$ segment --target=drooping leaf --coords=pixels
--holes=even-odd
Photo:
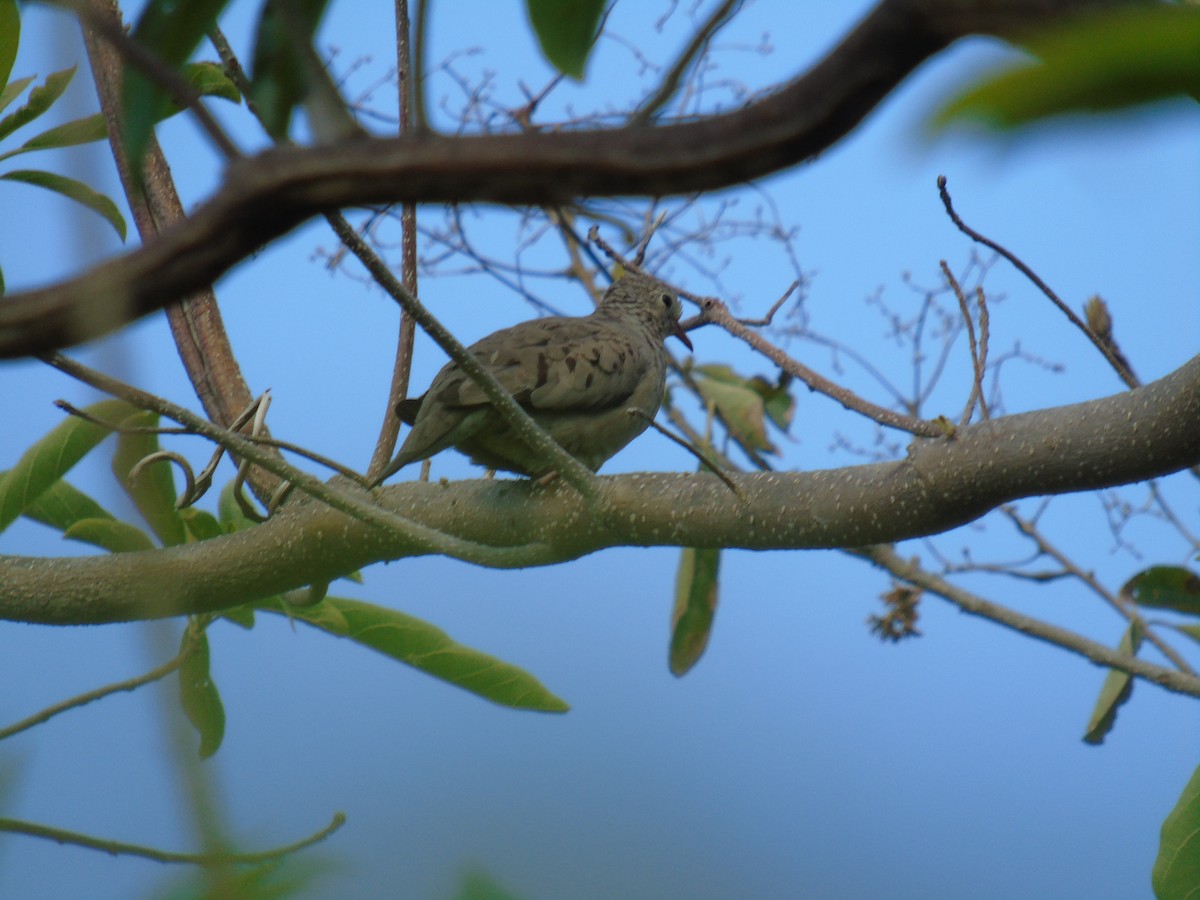
[[[223,739],[225,727],[225,713],[219,693],[211,677],[209,645],[207,634],[201,634],[194,638],[199,644],[185,661],[179,671],[180,702],[187,718],[200,735],[199,755],[203,759],[211,756],[218,750]],[[186,634],[184,640],[185,644],[193,638]]]
[[[16,0],[0,0],[0,85],[6,85],[18,52],[20,37],[20,15]]]
[[[160,447],[157,435],[150,433],[119,434],[112,462],[113,475],[128,495],[153,532],[165,546],[176,546],[186,542],[187,536],[183,520],[175,507],[176,493],[172,464],[166,460],[144,465],[133,480],[129,474],[141,460],[159,451]],[[143,413],[134,424],[151,428],[157,426],[158,417],[151,413]]]
[[[53,173],[37,170],[15,170],[0,175],[0,179],[33,185],[61,194],[101,215],[114,229],[123,242],[126,237],[126,222],[113,201],[80,181]]]
[[[320,603],[308,608],[285,607],[276,600],[259,606],[263,611],[286,615],[337,636],[347,638],[419,670],[498,704],[515,708],[549,712],[566,712],[569,708],[565,702],[547,690],[534,676],[511,664],[453,641],[444,631],[426,622],[398,611],[347,598],[327,597]]]
[[[37,502],[42,495],[110,433],[110,428],[70,415],[23,454],[19,461],[0,478],[0,531]],[[85,408],[85,412],[105,422],[119,424],[140,411],[123,401],[105,400]]]
[[[75,67],[49,74],[43,84],[36,87],[30,92],[29,98],[24,105],[0,120],[0,141],[19,128],[44,114],[63,93],[75,74]]]
[[[1200,615],[1200,576],[1186,568],[1174,566],[1153,566],[1133,576],[1121,589],[1121,594],[1132,600],[1140,606],[1170,610],[1195,616]]]
[[[718,601],[718,576],[720,553],[718,548],[684,548],[681,552],[680,562],[676,580],[675,599],[672,614],[672,633],[669,652],[669,669],[675,676],[682,677],[697,663],[707,646]]]
[[[582,80],[587,59],[594,44],[606,0],[526,0],[527,11],[542,52],[550,63],[559,71],[577,80]]]
[[[1200,9],[1168,4],[1151,4],[1092,16],[1034,37],[1027,42],[1036,59],[989,79],[958,96],[937,113],[931,125],[936,131],[955,121],[970,120],[998,129],[1009,129],[1060,114],[1104,112],[1186,95],[1200,100]]]
[[[82,519],[71,524],[63,533],[64,538],[90,544],[115,553],[154,549],[155,545],[146,533],[136,526],[114,518],[99,518]]]
[[[132,37],[169,66],[180,69],[216,22],[228,0],[149,0],[133,31]],[[152,79],[132,65],[125,70],[122,92],[124,112],[123,137],[126,150],[138,172],[155,123],[164,117],[163,110],[168,104],[166,91]]]
[[[1152,886],[1157,900],[1182,900],[1200,895],[1200,767],[1198,767],[1183,790],[1175,806],[1163,822],[1158,853],[1152,872]]]
[[[698,375],[696,382],[701,395],[707,402],[714,404],[728,428],[747,446],[755,450],[774,453],[776,449],[767,437],[765,419],[766,413],[763,397],[743,378],[727,366],[719,365],[703,365],[695,367],[693,371]]]
[[[321,77],[310,65],[311,59],[297,44],[301,41],[311,43],[329,0],[275,0],[264,5],[260,18],[255,42],[251,94],[260,113],[264,126],[272,137],[281,139],[287,136],[294,108],[305,100],[315,78]]]
[[[1111,669],[1107,675],[1087,726],[1083,739],[1088,744],[1101,745],[1115,723],[1118,710],[1131,697],[1133,686],[1133,678],[1127,672]],[[1117,648],[1120,653],[1128,655],[1136,655],[1142,640],[1141,628],[1136,621],[1131,621]]]

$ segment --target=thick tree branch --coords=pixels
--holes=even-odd
[[[374,138],[321,147],[281,147],[231,165],[222,188],[190,218],[172,227],[149,245],[57,286],[10,296],[0,303],[0,357],[28,356],[92,339],[209,285],[252,252],[316,214],[332,208],[384,202],[488,202],[554,206],[580,196],[665,195],[717,189],[769,174],[815,156],[849,132],[921,62],[968,34],[1011,34],[1056,18],[1067,12],[1115,5],[1113,0],[884,0],[824,59],[780,90],[740,110],[670,126],[452,137],[420,132],[389,139]]]
[[[389,509],[422,526],[491,548],[537,546],[540,552],[527,559],[518,552],[497,555],[498,565],[526,566],[564,561],[611,546],[718,546],[765,550],[859,546],[896,541],[951,529],[1013,499],[1115,486],[1177,471],[1200,461],[1200,356],[1147,387],[1102,399],[995,419],[960,429],[953,439],[916,439],[905,460],[809,473],[730,474],[740,495],[710,474],[644,474],[598,478],[598,496],[590,503],[565,484],[542,486],[528,480],[406,483],[378,492]],[[427,552],[418,540],[364,524],[318,501],[295,501],[264,525],[226,537],[170,549],[96,557],[46,560],[22,557],[0,557],[0,619],[55,624],[83,624],[206,612],[225,608],[312,583],[322,583],[373,562]]]

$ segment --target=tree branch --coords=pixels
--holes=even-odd
[[[824,59],[780,90],[740,110],[668,126],[450,137],[421,132],[389,139],[371,138],[318,147],[279,147],[231,165],[223,185],[211,200],[149,245],[53,287],[11,295],[0,306],[0,358],[34,355],[95,338],[208,285],[263,245],[329,208],[388,202],[488,202],[553,206],[580,196],[664,195],[716,189],[760,177],[813,157],[849,132],[920,63],[962,36],[979,33],[1007,35],[1078,10],[1113,6],[1113,0],[1013,0],[1000,4],[978,0],[883,0]]]
[[[560,562],[613,546],[720,546],[758,550],[843,547],[887,543],[951,529],[1014,499],[1116,486],[1176,471],[1200,461],[1200,355],[1171,374],[1140,389],[1084,403],[993,419],[957,430],[953,439],[917,439],[904,460],[808,473],[729,474],[740,496],[713,475],[652,473],[597,478],[597,497],[590,502],[563,483],[543,487],[528,479],[439,483],[408,482],[376,492],[392,514],[494,553],[481,565],[524,566]],[[96,557],[47,560],[0,556],[0,619],[53,624],[96,623],[216,611],[312,583],[327,582],[370,563],[430,552],[428,544],[363,522],[306,497],[293,502],[264,525],[229,536],[168,549]],[[534,554],[504,548],[537,547]]]

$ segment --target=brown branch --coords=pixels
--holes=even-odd
[[[178,303],[167,307],[168,322],[181,360],[209,419],[226,427],[254,400],[235,357],[213,292],[208,284],[197,284],[195,293],[181,292]],[[188,226],[169,167],[155,137],[151,136],[140,182],[134,173],[120,141],[121,125],[120,117],[122,60],[120,50],[85,28],[84,37],[102,112],[107,125],[111,149],[139,234],[145,244],[154,245],[162,231]],[[89,21],[107,21],[120,32],[119,12],[112,0],[91,0]],[[267,497],[277,483],[260,469],[255,484],[260,497]]]
[[[874,404],[833,382],[804,365],[739,321],[731,314],[725,304],[714,298],[700,298],[702,321],[715,324],[736,337],[814,390],[835,400],[847,409],[857,412],[882,425],[925,437],[945,437],[945,430],[935,422],[914,418]]]
[[[900,557],[890,546],[871,546],[854,553],[874,563],[896,577],[945,599],[966,613],[982,617],[1023,634],[1072,651],[1100,665],[1123,671],[1156,684],[1170,691],[1200,697],[1200,680],[1194,673],[1177,671],[1124,654],[1069,630],[1018,612],[975,595]]]
[[[393,457],[398,437],[400,420],[396,412],[398,404],[408,396],[415,339],[415,320],[401,309],[393,371],[387,398],[387,408],[380,426],[380,433],[367,470],[369,476],[373,476],[384,469]],[[414,126],[415,99],[414,56],[411,45],[411,26],[407,0],[395,0],[397,75],[399,81],[398,100],[399,134],[406,134],[415,127],[426,128],[424,120],[418,120]],[[409,203],[403,205],[401,211],[401,282],[411,295],[418,296],[416,205]]]
[[[939,176],[937,180],[940,195],[948,215],[957,228],[973,240],[986,246],[1006,259],[1038,288],[1076,328],[1080,330],[1106,359],[1120,378],[1131,388],[1139,386],[1140,382],[1121,358],[1114,354],[1108,342],[1101,339],[1032,269],[1013,253],[998,243],[975,231],[962,220],[955,210],[946,186],[947,182],[945,176]]]
[[[1110,0],[1014,0],[1005,4],[971,4],[956,0],[883,0],[825,58],[783,88],[742,109],[671,126],[453,137],[420,132],[396,138],[347,141],[337,146],[279,147],[230,166],[225,182],[212,199],[149,245],[56,286],[9,296],[0,307],[0,358],[34,355],[96,337],[205,287],[263,245],[329,208],[377,203],[476,202],[554,206],[584,195],[667,195],[709,190],[744,182],[808,160],[847,134],[920,63],[962,36],[975,33],[1009,33],[1075,10],[1111,5]]]
[[[84,624],[214,611],[334,578],[377,561],[429,553],[455,553],[480,565],[507,567],[553,564],[613,546],[717,546],[757,550],[859,547],[945,532],[1014,499],[1112,487],[1177,471],[1200,460],[1200,355],[1171,374],[1140,389],[1074,405],[991,419],[958,429],[952,440],[915,440],[903,460],[806,473],[729,474],[741,498],[712,474],[647,473],[596,478],[596,498],[590,501],[565,485],[540,486],[528,480],[485,480],[438,483],[407,482],[376,492],[378,521],[399,520],[407,526],[378,528],[374,519],[350,517],[349,490],[321,496],[324,504],[295,499],[262,526],[208,541],[164,549],[85,558],[38,559],[0,556],[0,619],[51,624]],[[235,448],[249,456],[253,446],[229,434]],[[310,480],[297,486],[315,491],[329,487]]]

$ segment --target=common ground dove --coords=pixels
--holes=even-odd
[[[683,309],[677,296],[664,283],[649,277],[628,272],[610,286],[597,308],[589,316],[536,318],[493,333],[468,348],[512,395],[528,414],[566,450],[594,471],[646,428],[663,400],[666,368],[665,338],[675,334],[690,350],[692,345],[678,323]],[[375,483],[382,481],[406,465],[452,446],[487,468],[534,476],[546,475],[554,467],[516,437],[474,381],[452,361],[440,370],[423,398],[401,402],[398,415],[413,426],[398,453]],[[629,408],[639,410],[644,416],[628,413]]]

